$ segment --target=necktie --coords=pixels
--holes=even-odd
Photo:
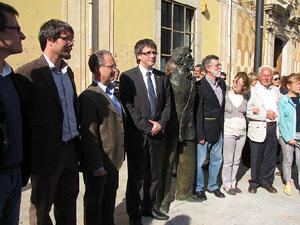
[[[151,119],[154,119],[155,118],[156,110],[156,97],[153,84],[151,78],[152,75],[151,72],[147,72],[147,76],[148,92],[149,97],[151,112]]]

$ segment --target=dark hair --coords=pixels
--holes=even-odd
[[[104,56],[105,54],[109,54],[111,57],[112,55],[109,51],[105,50],[99,50],[95,52],[90,56],[88,63],[89,67],[91,72],[94,73],[95,71],[95,66],[100,65],[98,66],[103,66],[105,63]]]
[[[282,76],[281,81],[281,87],[282,87],[286,90],[288,91],[289,89],[287,87],[288,83],[290,85],[292,83],[296,80],[296,81],[300,81],[300,73],[291,73],[290,75],[286,76]]]
[[[6,23],[7,25],[7,19],[5,14],[4,13],[4,12],[19,16],[19,14],[15,8],[7,4],[0,2],[0,32],[4,30],[5,28]]]
[[[200,73],[204,71],[205,73],[206,71],[206,70],[204,66],[202,64],[200,67]]]
[[[198,64],[194,67],[196,68],[197,67],[201,67],[203,65],[200,64]]]
[[[67,32],[68,32],[72,35],[74,35],[74,33],[73,28],[67,23],[56,19],[52,19],[48,21],[41,26],[38,37],[39,39],[41,49],[42,49],[43,52],[46,46],[47,38],[49,38],[53,41],[56,41],[62,33]]]
[[[213,55],[209,55],[207,56],[202,60],[202,64],[205,68],[206,73],[207,72],[206,67],[210,65],[209,64],[211,63],[211,60],[216,59],[214,60],[219,60],[219,58],[217,56]]]
[[[141,39],[143,40],[139,40],[136,44],[134,48],[134,53],[136,57],[136,58],[138,65],[140,61],[137,57],[137,55],[142,53],[142,49],[147,46],[148,47],[149,47],[153,48],[157,50],[157,47],[154,41],[150,39]]]
[[[244,84],[244,88],[245,87],[242,93],[244,95],[248,93],[250,87],[250,83],[249,78],[247,74],[248,73],[242,72],[238,72],[234,78],[234,82],[236,80],[242,79]]]

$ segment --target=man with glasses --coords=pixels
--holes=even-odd
[[[257,188],[261,187],[272,193],[277,193],[277,190],[273,187],[274,175],[276,164],[277,147],[278,141],[277,132],[279,117],[278,101],[281,96],[279,89],[272,85],[273,71],[275,70],[270,66],[263,66],[259,68],[259,81],[255,86],[250,89],[250,98],[247,105],[247,116],[249,120],[248,128],[248,132],[247,134],[250,140],[251,154],[251,178],[249,181],[248,193],[257,194]],[[253,108],[258,108],[258,114],[252,111]]]
[[[74,75],[71,69],[64,60],[70,59],[73,46],[73,41],[74,33],[72,27],[63,21],[52,19],[41,26],[39,34],[40,45],[43,52],[41,57],[19,68],[17,72],[28,78],[32,83],[32,90],[31,103],[29,103],[32,140],[32,174],[31,211],[36,209],[37,223],[41,225],[53,224],[49,215],[53,203],[54,205],[54,215],[56,220],[56,224],[76,224],[76,200],[79,190],[78,158],[77,154],[78,150],[78,120],[79,104],[74,81]]]
[[[30,165],[29,152],[30,148],[29,143],[30,138],[27,124],[28,120],[26,116],[25,107],[28,102],[28,89],[30,82],[25,78],[14,73],[12,69],[5,61],[8,56],[21,53],[23,51],[22,42],[26,37],[21,31],[16,18],[19,15],[16,9],[9,5],[0,2],[0,224],[11,225],[19,225],[19,216],[21,197],[21,187],[26,185],[28,181],[30,172]]]
[[[84,225],[91,225],[99,224],[108,225],[114,225],[114,213],[116,194],[119,183],[119,171],[124,159],[124,128],[123,123],[125,115],[123,113],[121,104],[114,94],[115,88],[112,82],[115,78],[117,71],[115,60],[110,52],[105,50],[99,50],[90,56],[89,61],[89,67],[94,76],[94,81],[79,97],[81,109],[80,117],[82,148],[82,166],[85,185],[84,204]]]
[[[120,79],[120,97],[128,117],[127,122],[127,147],[128,177],[126,195],[127,212],[130,220],[130,224],[141,224],[141,216],[150,216],[156,219],[167,220],[168,216],[162,213],[157,209],[153,207],[155,205],[157,188],[159,173],[159,155],[162,145],[164,130],[170,118],[170,83],[165,74],[153,68],[156,61],[157,51],[156,43],[149,39],[143,39],[136,43],[134,50],[138,66],[121,74]],[[141,200],[139,192],[143,186],[143,201],[140,209]]]
[[[213,55],[208,55],[203,59],[202,64],[205,68],[206,72],[206,76],[195,84],[196,86],[198,95],[198,108],[196,116],[196,128],[198,144],[197,145],[197,164],[196,187],[195,193],[193,197],[196,200],[203,201],[207,200],[204,188],[204,177],[203,166],[208,152],[210,153],[209,162],[209,176],[207,188],[207,192],[214,193],[216,197],[223,198],[226,196],[220,191],[217,181],[218,174],[222,163],[222,148],[223,140],[222,133],[224,121],[224,100],[226,85],[223,79],[220,79],[221,73],[221,65],[217,56]]]

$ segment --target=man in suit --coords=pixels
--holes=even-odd
[[[127,213],[129,214],[130,224],[141,224],[141,216],[151,216],[156,219],[167,220],[168,216],[160,212],[154,207],[155,203],[159,172],[159,152],[161,148],[163,137],[163,132],[170,117],[170,98],[170,83],[165,74],[153,68],[156,61],[157,49],[156,45],[151,39],[144,39],[137,42],[134,49],[138,66],[123,73],[120,77],[120,97],[128,117],[127,122],[127,143],[128,177],[126,195]],[[139,193],[143,184],[144,195],[141,210],[140,209],[141,201]]]
[[[111,53],[105,50],[100,50],[91,55],[89,59],[89,67],[94,76],[94,81],[79,97],[81,108],[80,113],[80,117],[82,144],[82,160],[84,180],[86,188],[84,198],[84,221],[85,225],[114,225],[114,213],[116,193],[118,187],[119,171],[124,159],[124,125],[123,127],[124,116],[121,105],[119,101],[114,94],[114,86],[112,82],[117,70],[115,61]]]
[[[74,33],[72,27],[68,24],[62,21],[52,19],[41,26],[39,34],[39,40],[43,55],[39,58],[19,68],[17,72],[28,78],[32,81],[32,92],[31,101],[29,105],[31,123],[32,141],[32,187],[31,200],[32,204],[31,209],[36,209],[37,223],[40,225],[47,225],[52,223],[49,213],[54,202],[54,215],[56,220],[56,224],[76,224],[76,200],[79,190],[78,157],[78,125],[77,118],[79,110],[79,104],[74,81],[74,75],[71,69],[63,59],[70,59],[73,42]]]
[[[278,101],[281,96],[278,88],[272,85],[272,78],[274,70],[271,66],[263,66],[259,68],[259,82],[253,87],[251,89],[249,94],[250,96],[247,106],[247,116],[249,120],[248,128],[248,132],[247,134],[250,140],[251,156],[251,178],[249,181],[249,185],[248,192],[254,194],[257,192],[257,188],[260,186],[264,188],[271,193],[277,193],[277,190],[273,187],[274,175],[276,165],[278,129],[279,116]],[[258,108],[258,112],[252,109]]]
[[[226,85],[223,79],[220,79],[221,72],[221,65],[217,56],[213,55],[208,55],[203,59],[202,64],[205,68],[206,72],[206,76],[196,83],[196,86],[198,94],[198,107],[196,121],[196,127],[198,144],[197,145],[197,165],[196,188],[194,198],[204,202],[207,198],[204,189],[204,173],[202,167],[206,159],[208,151],[210,153],[209,162],[209,176],[207,188],[208,192],[214,193],[216,197],[223,198],[226,196],[220,191],[217,181],[218,174],[222,163],[222,149],[223,139],[222,135],[224,119],[223,120],[224,108],[224,100]]]
[[[0,2],[0,224],[15,225],[19,225],[19,216],[21,197],[21,188],[27,184],[30,172],[30,153],[28,124],[28,120],[25,108],[28,102],[28,93],[30,82],[25,78],[19,75],[14,74],[13,69],[4,61],[8,56],[21,53],[23,51],[22,42],[26,37],[21,30],[16,18],[18,14],[17,10],[11,6]]]

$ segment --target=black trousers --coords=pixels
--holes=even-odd
[[[277,144],[278,143],[276,133],[276,124],[267,127],[267,133],[264,142],[258,143],[260,142],[254,142],[250,140],[251,154],[251,178],[248,183],[252,186],[258,187],[261,185],[273,184],[274,178],[274,174],[276,166]]]
[[[119,183],[119,171],[115,170],[110,172],[103,176],[94,176],[90,173],[83,173],[85,186],[84,203],[84,225],[114,225],[114,214],[116,195]]]
[[[61,141],[61,153],[58,157],[58,161],[56,169],[48,176],[38,175],[32,175],[31,178],[32,185],[31,200],[32,204],[36,207],[37,223],[39,225],[53,225],[49,213],[53,203],[54,205],[54,214],[57,225],[76,225],[76,201],[79,191],[79,183],[78,160],[77,154],[78,148],[78,138],[74,138],[68,145],[64,145]]]
[[[135,151],[128,151],[127,154],[128,176],[126,194],[126,202],[127,212],[131,220],[135,221],[140,220],[142,216],[141,212],[140,207],[146,211],[152,209],[156,202],[156,197],[159,175],[159,166],[160,164],[159,153],[162,146],[162,140],[156,140],[148,139],[148,143],[144,149],[138,149]],[[141,202],[140,191],[143,186],[143,199]]]

